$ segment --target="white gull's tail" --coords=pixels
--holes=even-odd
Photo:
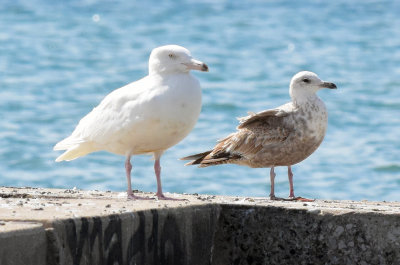
[[[65,152],[58,157],[57,156],[56,162],[73,160],[80,157],[88,154],[92,152],[97,151],[91,142],[86,142],[82,140],[70,137],[68,137],[58,143],[54,146],[53,150],[66,150],[66,152]]]

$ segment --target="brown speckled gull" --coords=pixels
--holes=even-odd
[[[322,88],[336,89],[336,84],[323,81],[313,72],[303,71],[296,74],[291,81],[289,91],[292,101],[274,109],[267,110],[257,113],[251,113],[247,116],[239,119],[240,123],[235,132],[220,140],[214,148],[206,152],[182,158],[182,160],[193,160],[185,165],[198,165],[202,167],[224,164],[235,164],[248,166],[254,168],[271,168],[270,173],[271,186],[270,199],[276,199],[274,191],[275,166],[287,166],[290,188],[289,199],[308,200],[300,197],[295,197],[293,186],[293,175],[291,166],[302,161],[312,154],[322,142],[326,132],[328,115],[325,105],[321,99],[315,93]]]

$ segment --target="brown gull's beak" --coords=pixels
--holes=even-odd
[[[319,86],[322,88],[337,89],[337,88],[336,84],[329,82],[321,82],[323,83]]]
[[[204,63],[200,61],[194,59],[190,59],[192,60],[188,63],[183,63],[184,65],[188,67],[188,69],[193,70],[197,70],[201,71],[208,72],[208,66]]]

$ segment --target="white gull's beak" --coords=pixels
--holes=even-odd
[[[204,63],[200,61],[193,59],[191,59],[189,63],[183,63],[188,69],[193,70],[197,70],[201,71],[208,72],[208,66]]]

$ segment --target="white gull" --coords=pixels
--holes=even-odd
[[[182,158],[182,160],[193,160],[185,165],[198,165],[202,167],[223,164],[233,164],[244,165],[255,168],[271,168],[270,173],[271,188],[270,193],[270,199],[276,199],[274,191],[274,181],[275,177],[274,166],[287,166],[290,188],[289,199],[308,200],[294,195],[292,165],[299,163],[308,157],[319,147],[326,133],[328,115],[325,105],[321,99],[315,93],[322,88],[336,89],[335,83],[324,82],[313,72],[303,71],[296,74],[292,79],[290,85],[290,94],[292,101],[276,108],[267,110],[257,113],[252,113],[248,116],[241,118],[237,131],[220,140],[216,146],[211,150],[198,154]]]
[[[84,117],[80,121],[71,135],[55,145],[54,150],[67,150],[55,160],[57,161],[72,160],[93,152],[104,150],[113,153],[126,156],[125,164],[128,190],[127,188],[128,199],[144,199],[133,194],[131,186],[131,172],[132,166],[130,162],[131,155],[148,154],[153,154],[155,160],[154,167],[157,180],[157,198],[162,199],[171,199],[164,196],[162,192],[160,158],[165,150],[175,145],[188,135],[195,125],[201,110],[201,89],[199,81],[190,74],[190,70],[208,71],[207,65],[192,58],[191,53],[185,48],[175,45],[168,45],[156,48],[152,51],[149,60],[149,75],[135,82],[131,83],[112,92],[103,99],[100,104]]]

